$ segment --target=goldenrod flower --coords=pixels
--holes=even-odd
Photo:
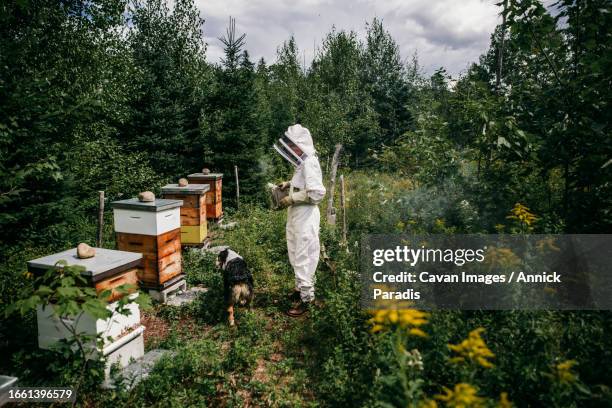
[[[490,368],[494,365],[487,359],[495,357],[494,353],[490,350],[480,335],[485,329],[481,327],[470,332],[467,339],[464,340],[460,343],[455,345],[451,344],[448,345],[449,349],[455,352],[459,355],[450,359],[450,363],[461,363],[468,361],[475,363],[485,368]]]
[[[520,203],[516,203],[512,210],[510,211],[510,215],[506,218],[517,220],[521,224],[527,226],[525,227],[530,227],[537,219],[536,215],[530,212],[530,209],[524,205]]]
[[[536,247],[540,253],[553,252],[559,252],[560,248],[556,245],[556,242],[554,238],[550,237],[551,238],[542,239],[537,241],[536,243]]]
[[[487,248],[485,255],[485,259],[484,263],[491,269],[494,268],[501,268],[508,269],[518,267],[521,263],[521,259],[509,248],[499,248],[492,246]]]
[[[443,387],[444,394],[439,394],[435,396],[436,399],[444,402],[445,406],[451,408],[478,408],[484,406],[484,399],[477,395],[477,389],[468,383],[460,383],[455,385],[453,390],[446,387]]]
[[[500,399],[498,404],[498,408],[512,408],[513,404],[508,400],[508,395],[506,392],[502,392],[500,395]]]
[[[427,399],[422,401],[419,403],[419,408],[438,408],[438,405],[436,401],[431,399]]]
[[[381,310],[373,310],[369,312],[374,316],[368,321],[372,325],[371,332],[374,333],[395,327],[399,327],[407,330],[408,334],[416,336],[425,337],[427,336],[425,332],[419,328],[427,323],[427,313],[414,309],[385,309]]]
[[[555,370],[556,377],[561,383],[568,384],[575,382],[577,379],[577,375],[571,370],[576,364],[577,366],[577,361],[573,360],[567,360],[563,362],[556,365]]]

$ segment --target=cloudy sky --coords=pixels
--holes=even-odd
[[[416,51],[424,71],[430,74],[442,65],[452,74],[458,74],[488,48],[490,34],[500,21],[499,10],[495,5],[495,0],[277,0],[195,0],[205,20],[204,31],[208,45],[208,60],[216,63],[222,55],[222,46],[218,38],[224,34],[230,15],[236,18],[237,32],[247,33],[246,42],[247,48],[254,61],[263,56],[268,63],[276,61],[276,48],[293,34],[308,65],[324,37],[334,24],[338,29],[355,30],[363,39],[365,30],[365,23],[375,17],[381,18],[385,27],[399,44],[403,59],[408,59]]]

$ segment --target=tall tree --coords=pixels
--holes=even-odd
[[[265,108],[259,105],[265,101],[259,98],[254,65],[250,60],[247,52],[243,50],[245,35],[236,35],[235,19],[231,19],[225,36],[221,40],[224,45],[224,57],[220,66],[215,68],[216,88],[209,105],[214,108],[210,126],[212,131],[210,147],[212,154],[205,159],[215,170],[221,171],[227,176],[233,175],[235,164],[240,168],[240,186],[241,194],[256,196],[262,191],[263,183],[260,161],[263,149],[267,142],[267,131],[264,121]],[[225,184],[230,191],[236,187],[232,177],[227,177]]]
[[[406,73],[401,58],[398,46],[391,36],[384,28],[381,19],[375,18],[367,26],[366,41],[362,57],[363,63],[361,69],[362,83],[372,98],[374,108],[378,116],[381,130],[381,138],[374,143],[378,145],[392,145],[397,138],[410,129],[413,119],[411,113],[411,106],[415,100],[414,90],[406,80]]]
[[[123,140],[132,150],[147,152],[154,168],[159,174],[175,178],[202,167],[201,156],[207,142],[207,135],[201,131],[207,128],[202,126],[205,103],[211,91],[212,71],[204,60],[206,47],[202,32],[203,20],[192,0],[178,0],[169,8],[166,0],[152,0],[135,3],[132,13],[133,28],[129,38],[138,72],[136,79],[137,89],[131,101],[132,119],[123,132]]]

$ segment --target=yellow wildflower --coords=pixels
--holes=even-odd
[[[555,239],[551,237],[551,238],[542,239],[537,241],[536,243],[536,247],[540,253],[553,252],[559,252],[560,248],[556,245],[556,243]]]
[[[509,248],[499,248],[492,246],[487,248],[485,255],[485,263],[490,269],[495,268],[506,268],[504,269],[515,268],[521,264],[521,259]]]
[[[444,402],[445,406],[451,408],[475,408],[484,407],[484,399],[477,395],[477,389],[468,383],[460,383],[455,385],[453,390],[443,386],[444,394],[439,394],[435,396],[436,399]]]
[[[427,324],[427,313],[414,309],[407,308],[409,309],[388,309],[374,310],[370,311],[373,317],[369,319],[369,323],[372,324],[371,332],[374,333],[392,328],[397,327],[407,330],[408,334],[422,337],[426,337],[426,334],[420,327]]]
[[[575,382],[577,379],[577,375],[571,370],[576,364],[577,366],[577,361],[573,360],[567,360],[563,362],[556,365],[555,369],[556,378],[562,383],[569,384]]]
[[[33,273],[32,273],[28,271],[24,271],[22,275],[27,279],[32,279],[33,277]]]
[[[437,402],[435,400],[429,399],[425,399],[419,403],[419,408],[438,408]]]
[[[536,214],[531,213],[529,208],[524,205],[520,203],[516,203],[512,210],[510,211],[510,215],[506,218],[517,220],[521,224],[527,226],[525,227],[530,227],[537,219]]]
[[[508,400],[508,395],[506,392],[502,392],[500,395],[500,399],[498,404],[498,408],[512,408],[513,404]]]
[[[490,350],[480,335],[485,329],[481,327],[470,332],[467,339],[464,340],[460,343],[455,345],[451,344],[448,345],[449,349],[455,352],[459,355],[450,359],[451,363],[461,363],[467,361],[475,363],[485,368],[490,368],[494,365],[487,359],[495,357],[494,353]]]

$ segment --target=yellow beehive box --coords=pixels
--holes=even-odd
[[[182,186],[175,184],[168,184],[162,188],[162,196],[168,199],[179,199],[183,201],[183,205],[180,210],[181,224],[181,240],[182,244],[201,244],[207,238],[206,195],[210,187],[206,184],[189,184]]]
[[[196,226],[181,226],[181,242],[184,244],[200,244],[206,239],[207,235],[207,225],[205,221],[201,224]]]

